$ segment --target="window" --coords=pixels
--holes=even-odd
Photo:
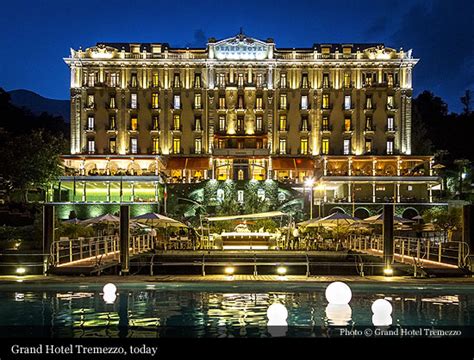
[[[153,137],[152,140],[152,153],[155,154],[159,154],[159,138],[157,137]]]
[[[282,131],[286,131],[287,129],[287,116],[285,115],[280,115],[279,120],[279,130]]]
[[[195,118],[194,130],[197,131],[202,131],[201,120],[200,116]]]
[[[226,101],[225,97],[219,97],[219,109],[225,109],[226,105]]]
[[[111,72],[113,73],[108,73],[108,85],[111,87],[117,87],[119,83],[119,74],[115,72]]]
[[[181,108],[180,95],[174,95],[173,100],[173,108],[175,109],[179,109]]]
[[[352,152],[350,151],[351,145],[351,140],[349,139],[344,139],[343,142],[343,153],[344,155],[348,155]]]
[[[283,109],[287,109],[287,95],[285,94],[280,94],[280,109],[285,110]]]
[[[110,98],[109,104],[109,108],[111,109],[115,109],[116,107],[116,100],[114,95],[113,94]]]
[[[391,155],[392,153],[393,155],[393,147],[394,143],[392,139],[388,140],[387,141],[387,154]]]
[[[307,132],[305,131],[309,131],[308,122],[308,117],[304,116],[303,118],[302,116],[301,131]]]
[[[219,75],[218,73],[218,85],[223,87],[224,85],[225,87],[226,81],[225,75],[224,73],[220,73]]]
[[[174,138],[173,141],[173,153],[175,154],[179,154],[181,151],[181,139],[179,138]]]
[[[200,88],[202,87],[201,82],[201,75],[200,73],[196,73],[194,77],[194,87],[196,88]]]
[[[242,116],[238,116],[237,119],[237,132],[243,132],[244,130],[244,117]]]
[[[328,73],[324,73],[323,75],[323,79],[322,86],[324,88],[329,88],[330,85],[329,80],[329,75]]]
[[[202,109],[202,98],[201,93],[196,93],[194,96],[194,108],[197,109]]]
[[[286,147],[287,143],[286,139],[280,139],[279,144],[280,155],[281,154],[285,154],[287,153],[287,149]]]
[[[87,84],[89,87],[93,87],[95,86],[97,74],[94,72],[92,72],[88,74],[87,79]]]
[[[88,139],[87,144],[88,144],[87,149],[88,153],[90,154],[94,154],[95,152],[95,140],[93,139]]]
[[[173,82],[173,86],[174,88],[178,88],[181,87],[180,76],[179,72],[174,74]]]
[[[221,131],[225,131],[226,129],[226,117],[224,115],[220,115],[219,118],[219,130]]]
[[[130,141],[130,152],[133,154],[137,154],[138,152],[138,139],[136,138],[131,138]]]
[[[116,153],[116,138],[114,137],[109,139],[109,152],[112,154]]]
[[[136,93],[132,93],[131,96],[131,103],[130,105],[131,109],[137,109],[137,95]]]
[[[308,75],[309,74],[302,74],[302,82],[301,86],[304,90],[305,89],[309,88]]]
[[[257,116],[256,119],[256,130],[257,132],[261,132],[263,128],[263,117],[261,116]]]
[[[159,130],[159,117],[155,115],[155,116],[152,117],[152,130]]]
[[[351,73],[349,72],[345,72],[344,75],[344,87],[346,88],[350,88],[351,86]]]
[[[394,78],[393,73],[387,73],[385,74],[386,76],[386,80],[387,86],[392,87],[393,87],[394,83]]]
[[[394,96],[392,95],[388,95],[387,98],[387,109],[389,110],[394,109]]]
[[[88,116],[87,130],[94,130],[94,125],[95,121],[94,116],[90,116],[92,115]]]
[[[241,73],[238,74],[238,79],[237,83],[238,87],[243,87],[244,85],[244,75]]]
[[[306,138],[300,140],[300,153],[303,155],[307,155],[308,153],[308,139]]]
[[[365,139],[365,153],[369,154],[372,153],[372,140],[370,139]]]
[[[373,109],[372,97],[371,95],[367,95],[366,98],[366,109]]]
[[[242,204],[244,203],[244,191],[242,190],[238,190],[237,193],[237,201]]]
[[[388,117],[387,120],[387,131],[394,131],[394,118],[392,117]]]
[[[301,109],[303,110],[307,110],[308,108],[308,95],[302,95],[301,98]]]
[[[256,98],[256,109],[261,110],[263,106],[263,98],[259,96],[259,97]]]
[[[323,94],[322,99],[322,108],[325,109],[329,109],[329,94]]]
[[[352,131],[351,119],[350,117],[346,117],[344,120],[344,130],[345,132],[349,132]]]
[[[159,94],[157,93],[152,93],[152,108],[154,109],[158,109],[159,107]]]
[[[159,87],[159,77],[158,72],[153,72],[152,77],[152,87]]]
[[[346,110],[350,110],[352,105],[351,102],[351,96],[349,95],[345,95],[344,100],[344,109]]]
[[[223,149],[226,148],[226,140],[223,139],[219,139],[218,142],[218,147],[219,149]]]
[[[173,117],[173,130],[179,131],[181,129],[180,114],[174,114]]]
[[[87,104],[88,108],[94,108],[95,101],[94,100],[94,95],[90,94],[87,97]]]
[[[256,86],[258,87],[262,87],[263,85],[264,79],[263,74],[258,74],[256,78]]]
[[[202,150],[202,139],[200,138],[196,138],[194,142],[195,152],[195,154],[201,154]]]
[[[367,116],[366,119],[366,124],[365,128],[367,128],[364,130],[368,131],[372,131],[373,129],[373,123],[372,118],[371,116]]]
[[[280,88],[286,88],[287,86],[287,78],[285,73],[281,73],[283,74],[280,74]]]
[[[325,131],[329,131],[330,129],[329,124],[329,120],[328,116],[323,116],[322,121],[322,130]]]
[[[323,139],[322,140],[322,145],[321,150],[322,154],[326,154],[325,155],[329,153],[329,139],[325,138]]]
[[[131,87],[138,87],[138,82],[137,73],[132,73],[131,76],[131,81],[130,83]]]
[[[243,109],[244,107],[244,99],[243,95],[239,95],[238,98],[238,107],[239,109]]]
[[[138,119],[135,115],[134,117],[131,117],[130,124],[130,130],[135,131],[139,130],[138,129]]]
[[[111,115],[109,119],[109,130],[114,130],[118,129],[116,127],[116,119],[115,115]]]

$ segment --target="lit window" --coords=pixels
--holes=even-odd
[[[262,87],[263,85],[264,79],[263,81],[264,77],[263,79],[263,74],[258,74],[256,80],[256,86],[258,87]]]
[[[300,153],[303,155],[307,155],[308,153],[308,139],[305,138],[300,140]]]
[[[173,119],[173,130],[180,130],[181,127],[180,116],[179,114],[174,114]]]
[[[130,130],[135,131],[139,130],[138,129],[138,118],[136,117],[132,117],[130,121]]]
[[[222,116],[219,116],[219,130],[221,131],[225,131],[226,129],[226,119],[224,115],[220,115]]]
[[[173,153],[175,154],[179,154],[181,151],[181,139],[179,138],[174,138],[173,141]]]
[[[347,117],[349,118],[345,118],[344,123],[344,130],[345,132],[349,132],[352,131],[351,120],[351,118]]]
[[[393,144],[394,146],[393,140],[387,140],[387,154],[393,154]]]
[[[202,139],[200,138],[196,138],[194,144],[195,150],[195,154],[201,154],[202,150]]]
[[[387,81],[385,82],[387,82],[387,86],[392,87],[393,87],[394,83],[394,77],[392,73],[387,73],[386,76]]]
[[[179,73],[175,73],[174,76],[173,82],[173,86],[174,88],[178,88],[181,87],[180,77]]]
[[[244,100],[243,95],[239,95],[238,98],[238,107],[239,109],[243,109],[244,107]]]
[[[286,88],[287,86],[287,80],[285,72],[284,74],[283,72],[280,76],[280,87],[282,88]]]
[[[346,155],[350,154],[351,150],[350,152],[351,143],[350,139],[344,139],[343,144],[343,154]]]
[[[111,109],[115,109],[116,107],[116,101],[115,96],[111,96],[110,99],[109,104],[109,108]]]
[[[256,100],[256,109],[261,110],[263,105],[263,101],[262,97],[257,97]]]
[[[308,88],[309,86],[308,78],[308,74],[302,74],[302,83],[301,87],[304,89]]]
[[[350,95],[346,95],[344,98],[344,109],[346,110],[350,110],[351,108],[351,97]]]
[[[138,87],[138,80],[137,75],[136,73],[132,73],[131,76],[131,87]]]
[[[159,130],[159,117],[157,116],[153,116],[152,121],[152,130]]]
[[[87,80],[87,84],[89,87],[93,87],[95,86],[96,78],[97,76],[95,72],[92,72],[88,74]]]
[[[238,116],[237,121],[237,130],[238,132],[242,132],[244,129],[244,117],[242,116]]]
[[[371,109],[373,108],[372,97],[373,96],[367,95],[366,100],[366,109]]]
[[[117,87],[119,83],[119,74],[115,72],[111,72],[113,73],[109,73],[108,76],[109,80],[108,83],[110,87]]]
[[[387,120],[387,131],[394,131],[394,118],[392,117],[388,117]]]
[[[323,76],[323,80],[322,87],[325,88],[329,88],[330,84],[329,79],[329,75],[328,73],[324,73]]]
[[[226,105],[226,101],[225,97],[219,97],[219,109],[225,109]]]
[[[158,72],[154,72],[152,75],[152,87],[159,87],[159,77]]]
[[[389,109],[389,110],[394,108],[394,97],[392,95],[388,95],[387,98],[387,109]]]
[[[238,81],[237,83],[238,87],[243,87],[244,83],[244,77],[242,73],[239,73],[238,76]]]
[[[306,117],[302,117],[301,131],[308,131],[309,127],[308,129],[308,118],[305,116]]]
[[[138,152],[138,139],[136,138],[131,138],[130,141],[131,153],[133,154],[137,154]]]
[[[155,154],[159,154],[159,138],[155,137],[152,140],[152,153]]]
[[[287,149],[286,147],[287,143],[286,139],[280,139],[279,144],[280,155],[281,154],[285,154],[287,153]]]
[[[372,131],[373,129],[372,118],[371,116],[367,116],[366,119],[366,131]]]
[[[303,110],[307,110],[308,108],[308,96],[306,95],[302,95],[301,100],[301,109]]]
[[[325,109],[329,109],[329,94],[323,94],[322,99],[322,108]]]
[[[87,104],[89,108],[93,108],[95,103],[94,96],[95,95],[89,94],[87,97]]]
[[[322,154],[328,154],[329,152],[329,139],[325,138],[323,140],[322,138],[322,143],[321,150]]]
[[[154,109],[158,109],[159,107],[159,94],[157,93],[152,93],[152,108]]]
[[[180,95],[174,95],[173,108],[175,109],[179,109],[181,108]]]
[[[201,120],[200,116],[195,118],[195,123],[194,130],[197,131],[202,131]]]
[[[285,94],[280,94],[280,109],[285,110],[283,109],[287,109],[287,95]]]
[[[130,104],[131,109],[137,109],[137,95],[136,93],[132,93],[131,96],[131,106]]]
[[[218,73],[218,85],[222,87],[225,86],[226,80],[225,75],[224,73],[220,73],[219,75]]]
[[[109,119],[109,130],[116,130],[116,119],[115,115],[111,115]]]
[[[88,116],[88,119],[87,130],[94,130],[94,125],[95,121],[94,116]]]
[[[263,120],[262,116],[257,116],[256,119],[256,131],[262,131],[263,127]]]
[[[287,129],[287,116],[285,115],[280,115],[279,120],[279,130],[282,131],[286,131]]]
[[[93,139],[89,139],[87,143],[88,144],[87,149],[89,154],[94,154],[95,152],[95,140]]]
[[[366,139],[365,142],[365,153],[369,153],[368,154],[372,152],[372,140],[370,139]]]
[[[116,138],[110,138],[109,141],[109,152],[112,154],[116,153]]]
[[[242,190],[238,190],[237,193],[237,201],[242,204],[244,201],[244,191]]]
[[[194,87],[197,88],[201,88],[201,75],[200,73],[196,73],[194,79]]]
[[[202,107],[202,101],[201,103],[202,98],[200,93],[196,93],[194,96],[194,105],[195,109],[201,109]]]
[[[351,86],[351,76],[350,72],[345,72],[344,75],[344,87],[346,88],[350,88]]]

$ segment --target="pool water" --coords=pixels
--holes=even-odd
[[[310,337],[331,336],[335,327],[354,328],[372,326],[371,302],[381,298],[387,299],[393,307],[391,328],[416,326],[431,327],[459,327],[468,329],[474,325],[474,286],[415,286],[351,284],[352,299],[348,307],[329,308],[324,294],[327,284],[270,284],[218,283],[214,284],[156,283],[118,284],[117,297],[113,303],[105,303],[102,292],[102,286],[78,283],[65,286],[33,284],[3,285],[0,294],[0,336],[5,337],[17,336],[82,337],[257,337],[283,336]],[[270,305],[277,302],[283,304],[289,312],[285,326],[273,327],[268,325],[267,310]]]

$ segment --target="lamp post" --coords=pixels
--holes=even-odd
[[[305,187],[309,187],[310,189],[310,219],[314,218],[313,217],[313,192],[314,178],[311,177],[311,178],[306,179],[304,185]]]

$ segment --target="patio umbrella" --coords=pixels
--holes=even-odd
[[[62,221],[62,223],[71,224],[80,224],[84,221],[82,221],[76,218],[71,218],[73,219],[70,219]]]
[[[318,221],[321,218],[319,217],[311,219],[301,222],[297,223],[298,226],[308,226],[308,225]]]
[[[332,226],[337,226],[335,227],[350,225],[356,222],[360,221],[360,219],[351,216],[347,214],[343,213],[336,212],[307,225],[307,227],[327,226],[331,227]]]
[[[82,223],[87,225],[98,224],[119,224],[121,219],[117,216],[110,214],[106,214],[104,215],[103,215],[88,219],[83,221]]]
[[[134,221],[144,223],[153,227],[187,227],[185,224],[176,220],[157,213],[145,213],[147,214],[140,215],[133,218]]]
[[[383,224],[384,218],[384,213],[377,215],[369,217],[363,220],[363,222],[373,224]],[[400,216],[394,214],[393,219],[394,223],[406,224],[415,222],[412,220],[406,219]]]

